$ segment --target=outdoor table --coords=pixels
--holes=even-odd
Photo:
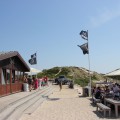
[[[104,99],[106,104],[106,102],[113,104],[115,107],[115,116],[118,117],[118,106],[120,106],[120,101],[109,98],[106,98]]]

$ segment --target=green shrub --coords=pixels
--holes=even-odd
[[[79,79],[75,79],[74,83],[80,85],[82,87],[87,86],[89,82],[88,79],[85,79],[81,78]]]

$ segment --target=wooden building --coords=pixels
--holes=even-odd
[[[22,91],[22,87],[24,78],[24,74],[25,72],[29,72],[30,70],[29,66],[26,63],[19,53],[16,51],[12,51],[8,52],[0,52],[0,96],[3,96],[18,92]]]

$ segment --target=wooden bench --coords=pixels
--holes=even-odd
[[[95,99],[97,98],[93,97],[93,103],[97,104],[95,103],[100,103],[102,101],[99,99]]]
[[[98,112],[98,108],[102,109],[102,110],[104,113],[104,118],[106,115],[106,111],[110,112],[109,113],[109,118],[111,115],[111,108],[110,108],[107,106],[101,103],[97,103],[97,110]]]

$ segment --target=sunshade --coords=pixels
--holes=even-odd
[[[34,68],[30,68],[30,72],[25,72],[29,75],[34,75],[40,72],[42,72],[38,69]]]
[[[120,76],[120,69],[117,69],[113,71],[106,74],[104,75],[107,76]]]

